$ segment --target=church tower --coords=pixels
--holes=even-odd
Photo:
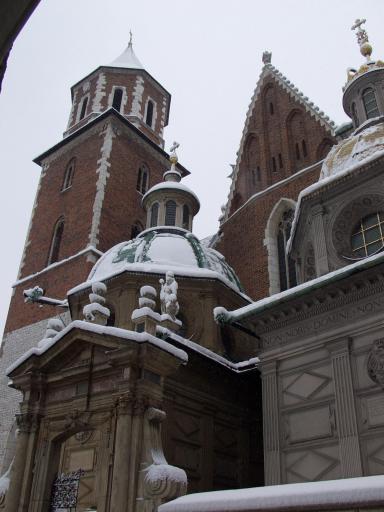
[[[47,319],[55,314],[52,308],[31,304],[25,307],[23,291],[39,285],[46,295],[65,302],[67,290],[86,279],[96,260],[107,250],[120,241],[133,238],[145,228],[146,218],[141,199],[149,188],[162,180],[164,170],[169,164],[169,156],[164,150],[163,130],[168,123],[171,96],[160,83],[147,72],[134,53],[131,36],[128,46],[122,54],[109,64],[100,66],[78,82],[71,88],[72,104],[68,125],[62,139],[34,160],[41,168],[41,174],[21,262],[10,305],[1,352],[0,372],[4,376],[6,367],[40,339],[44,333]],[[2,448],[10,425],[3,419],[0,428],[0,462],[3,455]],[[9,395],[4,381],[5,392],[0,394],[0,405],[3,413],[8,410]],[[183,176],[190,173],[178,163],[177,170]],[[14,411],[9,411],[9,417],[13,417]]]

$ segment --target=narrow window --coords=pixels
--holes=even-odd
[[[305,140],[302,140],[302,146],[303,156],[306,157],[307,157],[307,151],[306,144]]]
[[[374,91],[371,87],[369,87],[363,91],[362,96],[363,101],[367,119],[373,118],[379,116],[379,112],[378,108]]]
[[[356,105],[353,101],[351,108],[351,111],[354,124],[355,128],[359,126],[359,119],[357,114]]]
[[[158,223],[158,217],[159,205],[158,203],[154,203],[151,208],[150,223],[150,227],[156,227]]]
[[[300,150],[299,145],[297,142],[295,146],[296,152],[296,159],[299,160],[300,160]]]
[[[273,172],[277,172],[276,160],[275,157],[272,157],[272,164]]]
[[[122,100],[123,93],[122,89],[119,88],[114,90],[114,94],[113,98],[112,107],[119,112],[120,112]]]
[[[152,101],[150,100],[149,99],[147,106],[146,121],[145,121],[148,126],[152,127],[153,116],[153,112],[154,106]]]
[[[62,187],[62,190],[65,190],[71,187],[73,179],[75,164],[74,160],[71,160],[67,166],[65,171],[64,176]]]
[[[172,200],[170,200],[166,202],[165,209],[165,225],[169,226],[173,226],[175,225],[176,217],[176,202]]]
[[[137,183],[136,189],[139,191],[141,191],[142,175],[142,168],[140,167],[138,172]]]
[[[257,166],[257,174],[256,172],[257,177],[257,181],[261,181],[261,171],[259,166]]]
[[[59,259],[60,248],[62,240],[63,233],[64,227],[64,219],[59,219],[55,226],[51,244],[50,249],[48,260],[48,265],[58,261]]]
[[[189,208],[187,205],[183,205],[183,214],[182,227],[187,230],[189,229]]]
[[[255,185],[256,183],[256,172],[254,169],[251,171],[252,177],[252,184]]]
[[[287,255],[286,247],[290,234],[293,215],[293,210],[289,210],[283,213],[282,219],[279,225],[279,229],[277,237],[278,258],[280,283],[280,290],[283,291],[297,285],[295,262]]]
[[[270,114],[273,115],[274,113],[274,107],[272,102],[270,102],[269,106]]]
[[[282,156],[280,152],[278,156],[279,160],[279,166],[281,170],[283,167],[283,165]]]
[[[137,182],[137,189],[140,193],[145,194],[148,189],[149,181],[149,171],[146,165],[142,164],[139,169],[138,173]]]
[[[88,97],[85,97],[83,100],[79,120],[83,119],[85,117],[88,101]]]

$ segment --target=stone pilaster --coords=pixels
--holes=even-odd
[[[113,471],[111,501],[111,510],[122,511],[126,510],[128,498],[128,492],[129,488],[128,484],[129,476],[130,456],[132,439],[131,438],[132,413],[133,405],[133,397],[129,393],[119,398],[116,410],[117,415]]]
[[[324,207],[321,205],[317,205],[312,208],[312,224],[313,242],[315,257],[316,274],[318,277],[325,274],[329,272],[328,256],[325,237],[325,233],[323,217],[324,213]]]
[[[350,342],[347,338],[330,343],[328,347],[331,355],[332,367],[335,391],[336,415],[340,451],[342,474],[343,478],[363,476],[362,466],[355,407],[349,351]]]
[[[262,363],[261,367],[262,375],[262,392],[263,414],[263,429],[264,451],[264,465],[265,485],[274,485],[282,483],[281,478],[280,445],[279,422],[278,392],[277,381],[277,363],[274,361],[266,363]]]

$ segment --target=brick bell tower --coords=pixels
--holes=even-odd
[[[144,68],[134,53],[131,36],[128,46],[122,54],[110,64],[100,66],[78,82],[71,88],[72,104],[68,125],[62,140],[34,160],[42,169],[17,280],[15,284],[7,319],[1,351],[0,366],[2,385],[7,386],[4,377],[6,367],[16,358],[38,342],[44,334],[47,319],[61,312],[34,304],[25,305],[22,291],[40,285],[48,296],[65,299],[68,290],[86,279],[90,270],[100,255],[116,243],[133,238],[145,227],[145,213],[140,201],[148,188],[161,181],[165,166],[169,166],[169,156],[164,150],[163,130],[168,123],[171,95]],[[9,429],[6,420],[0,420],[0,464],[3,455],[6,433]],[[0,407],[3,412],[8,409],[9,395],[0,394]],[[190,173],[178,163],[178,170],[184,176]]]

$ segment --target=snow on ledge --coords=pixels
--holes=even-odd
[[[145,332],[137,332],[115,327],[103,326],[80,320],[75,320],[61,331],[42,347],[33,347],[26,352],[11,365],[6,370],[6,375],[8,375],[29,358],[34,355],[39,356],[47,351],[69,332],[76,328],[85,331],[101,335],[116,337],[124,340],[142,343],[146,342],[159,348],[171,354],[179,359],[185,364],[188,360],[188,356],[185,351],[177,348],[167,342]]]
[[[253,488],[199,493],[187,495],[160,506],[158,512],[221,512],[284,511],[296,511],[340,510],[360,507],[364,509],[376,506],[383,506],[384,500],[384,475],[324,481],[281,485]]]

